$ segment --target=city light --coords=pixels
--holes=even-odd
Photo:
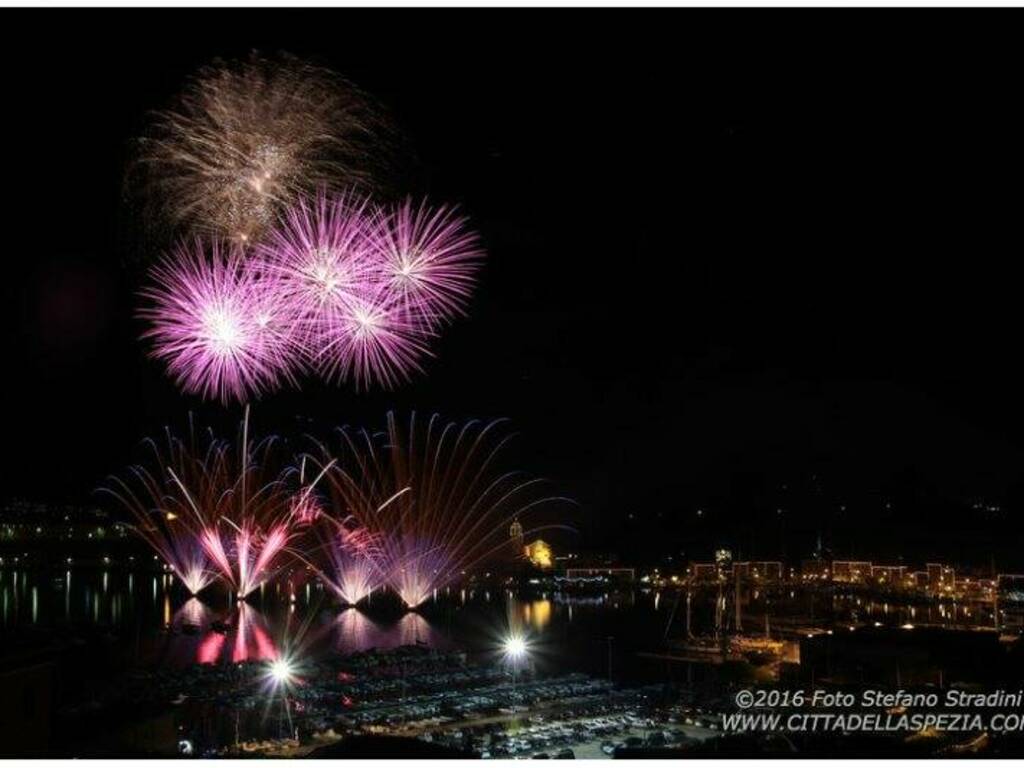
[[[275,685],[286,685],[293,680],[294,672],[294,668],[290,661],[284,658],[279,658],[270,663],[268,670],[269,676]]]
[[[505,639],[504,644],[504,651],[507,658],[516,661],[524,657],[529,649],[526,641],[522,636],[512,635]]]

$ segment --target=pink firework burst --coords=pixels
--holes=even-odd
[[[277,388],[284,381],[294,383],[295,356],[293,307],[280,293],[266,290],[257,267],[246,265],[239,252],[215,242],[206,247],[199,241],[180,245],[150,272],[153,284],[141,293],[146,303],[139,315],[152,325],[143,337],[152,341],[153,355],[167,364],[170,373],[185,391],[224,402],[242,400]]]
[[[393,388],[415,371],[421,371],[420,358],[431,353],[426,342],[425,328],[410,318],[393,296],[387,290],[379,289],[372,294],[354,301],[347,313],[328,326],[319,355],[319,368],[326,378],[344,381],[353,380],[358,389],[368,389],[375,383],[387,388]]]
[[[368,202],[352,196],[331,198],[321,195],[313,201],[300,201],[258,250],[261,269],[268,291],[274,292],[291,307],[296,323],[296,337],[307,361],[328,379],[354,382],[358,388],[368,388],[374,384],[392,388],[420,368],[420,360],[429,353],[430,323],[424,322],[423,307],[409,292],[399,292],[391,284],[387,259],[389,241],[383,234],[383,214],[371,212]]]
[[[479,267],[484,255],[477,234],[468,227],[467,220],[450,207],[431,208],[424,201],[416,206],[410,198],[392,210],[379,209],[373,221],[372,242],[380,273],[379,278],[394,301],[411,323],[423,323],[432,329],[455,316],[463,313],[474,288]]]
[[[354,197],[328,198],[321,194],[313,201],[302,200],[292,208],[258,251],[265,292],[278,295],[293,308],[299,340],[314,358],[330,328],[350,313],[353,305],[373,290],[373,263],[367,235],[366,202]]]

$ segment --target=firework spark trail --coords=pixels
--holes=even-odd
[[[150,440],[157,470],[133,466],[128,480],[113,479],[113,494],[137,517],[139,534],[159,552],[193,593],[220,577],[241,600],[277,574],[295,556],[347,602],[355,604],[385,582],[413,609],[437,590],[510,546],[505,532],[513,519],[525,518],[564,498],[540,494],[541,481],[499,469],[501,454],[514,435],[503,431],[503,421],[444,423],[435,415],[422,427],[413,414],[407,431],[400,428],[393,414],[389,414],[386,434],[341,429],[342,453],[336,456],[322,444],[297,467],[278,469],[274,438],[250,442],[247,409],[236,444],[210,437],[205,449],[197,450],[193,429],[189,443],[168,434],[166,451]],[[291,546],[310,529],[326,536],[317,552]],[[307,479],[306,459],[317,471]],[[310,561],[320,554],[323,567]],[[302,510],[318,509],[314,518]]]
[[[441,587],[508,547],[507,527],[514,518],[525,517],[555,502],[570,502],[565,498],[539,495],[542,481],[523,478],[519,472],[498,472],[493,468],[512,435],[500,433],[503,421],[442,424],[438,416],[431,417],[425,430],[418,430],[414,413],[407,433],[402,433],[393,414],[389,414],[387,436],[340,430],[344,453],[328,476],[332,485],[340,491],[358,524],[377,535],[377,567],[408,607],[415,608]]]
[[[431,330],[463,312],[475,285],[476,277],[483,255],[477,234],[468,228],[467,220],[448,207],[431,208],[424,201],[415,206],[410,198],[391,210],[379,208],[370,223],[370,236],[374,252],[379,260],[380,280],[410,323],[426,325]]]
[[[302,489],[293,503],[293,508],[300,511],[311,507],[317,510],[312,541],[306,540],[306,546],[297,548],[292,552],[348,605],[356,605],[384,584],[385,580],[379,571],[378,558],[377,535],[360,526],[356,518],[347,512],[354,499],[353,495],[340,493],[338,487],[325,479],[335,466],[335,461],[329,460],[320,468],[316,476],[306,481],[307,457],[303,457],[300,466],[300,481]]]
[[[249,442],[247,410],[237,445],[209,436],[205,449],[198,449],[193,429],[188,443],[168,434],[168,451],[159,451],[153,441],[146,441],[153,447],[155,471],[142,465],[131,468],[130,475],[134,482],[113,478],[111,493],[133,512],[140,523],[135,529],[167,561],[190,590],[196,593],[219,576],[241,600],[269,579],[283,563],[287,546],[297,533],[291,506],[294,494],[289,490],[290,468],[278,471],[273,439]]]
[[[288,544],[298,533],[292,514],[294,494],[289,490],[288,477],[292,474],[291,469],[275,472],[274,439],[265,439],[253,444],[248,438],[248,409],[234,454],[225,443],[217,453],[218,459],[216,470],[210,474],[214,480],[200,489],[208,523],[203,527],[201,540],[205,550],[218,569],[220,575],[232,588],[239,599],[244,599],[274,575],[282,564]]]
[[[407,378],[412,371],[420,369],[420,359],[428,353],[429,325],[422,320],[424,307],[410,291],[398,292],[389,280],[383,226],[367,200],[352,195],[331,197],[321,194],[311,201],[300,200],[256,251],[266,290],[279,296],[289,305],[296,324],[296,340],[309,364],[328,379],[353,380],[358,387],[368,388],[374,381],[390,387]]]
[[[291,516],[297,525],[308,526],[312,525],[322,516],[323,512],[318,500],[314,495],[306,492],[301,492],[292,500],[291,511]]]
[[[357,527],[348,527],[343,523],[335,529],[330,546],[326,549],[334,579],[328,579],[328,583],[344,602],[350,605],[355,605],[367,598],[385,582],[378,568],[377,561],[379,556],[378,537],[363,528]]]
[[[291,208],[278,226],[269,235],[267,241],[256,249],[265,292],[280,295],[284,301],[293,307],[302,344],[312,350],[321,345],[324,334],[350,312],[355,303],[369,295],[373,281],[372,255],[366,233],[367,201],[350,195],[332,198],[320,193],[314,200],[301,199]]]
[[[138,314],[151,325],[142,338],[152,342],[152,355],[166,363],[169,373],[185,391],[227,403],[275,389],[284,381],[295,383],[294,373],[298,359],[293,340],[294,320],[290,305],[280,295],[263,290],[255,270],[246,266],[236,250],[213,243],[207,246],[198,241],[180,245],[151,270],[151,284],[141,294],[146,304]]]
[[[164,449],[153,440],[146,440],[154,470],[142,464],[130,467],[126,479],[112,476],[108,480],[110,486],[98,490],[114,497],[132,514],[136,522],[133,529],[171,568],[176,576],[193,595],[199,593],[215,580],[216,573],[199,538],[201,526],[193,516],[190,503],[181,497],[179,477],[198,478],[204,474],[204,465],[194,449],[194,436],[188,445],[168,432]]]
[[[284,206],[319,189],[374,188],[396,144],[394,128],[371,99],[334,72],[285,55],[270,59],[253,54],[243,61],[217,62],[200,70],[173,105],[155,114],[151,126],[140,140],[127,179],[128,191],[144,202],[146,218],[162,220],[175,230],[214,235],[247,244],[259,239]]]
[[[140,316],[151,324],[142,338],[152,341],[153,355],[166,363],[171,374],[185,391],[213,399],[242,401],[295,381],[299,369],[311,368],[330,381],[353,382],[357,389],[393,388],[420,370],[442,325],[465,310],[482,256],[477,237],[451,209],[415,205],[409,200],[389,212],[354,194],[330,196],[322,192],[312,199],[301,198],[258,246],[245,255],[241,249],[216,242],[181,244],[152,269]]]
[[[303,562],[347,605],[353,606],[360,603],[385,584],[386,580],[380,570],[379,561],[380,555],[377,543],[378,536],[357,525],[351,516],[340,522],[324,514],[317,529],[319,544],[301,552],[295,551],[296,556]]]

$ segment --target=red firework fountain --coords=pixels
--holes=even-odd
[[[162,453],[151,440],[157,468],[133,467],[128,480],[112,478],[113,489],[107,489],[134,514],[138,522],[134,529],[169,565],[193,594],[220,577],[241,600],[273,576],[284,560],[283,554],[296,532],[292,494],[287,487],[288,471],[275,471],[272,438],[252,444],[248,436],[248,414],[247,410],[237,447],[211,436],[204,448],[198,449],[193,430],[187,443],[168,434],[168,450]]]

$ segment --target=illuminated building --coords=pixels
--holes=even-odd
[[[509,535],[514,544],[518,548],[523,548],[524,531],[521,523],[515,518],[512,523],[509,530]]]
[[[552,567],[554,563],[554,557],[550,546],[542,540],[538,539],[523,548],[524,555],[534,566],[543,569],[548,569]]]
[[[982,600],[987,600],[992,599],[995,595],[998,579],[988,578],[973,578],[967,577],[957,580],[956,587],[957,596],[965,599]]]
[[[863,561],[840,561],[838,560],[833,562],[832,571],[832,577],[833,581],[842,583],[861,584],[865,583],[870,577],[872,570],[872,563]]]
[[[716,563],[691,563],[687,570],[687,575],[692,583],[714,583],[719,581],[722,577],[719,567]]]
[[[872,565],[870,569],[870,574],[871,582],[879,586],[896,588],[904,586],[905,573],[906,569],[905,566],[887,565]]]
[[[802,561],[801,566],[801,579],[804,581],[829,581],[831,574],[831,564],[828,560],[817,558]]]
[[[936,563],[927,563],[926,568],[928,580],[928,591],[935,595],[951,594],[954,590],[956,585],[955,571],[952,567]]]
[[[733,561],[733,554],[731,550],[725,548],[721,548],[715,551],[714,556],[719,578],[723,580],[727,579],[730,573]]]
[[[783,567],[780,561],[750,561],[733,563],[733,576],[745,581],[768,583],[779,582],[783,577]]]

